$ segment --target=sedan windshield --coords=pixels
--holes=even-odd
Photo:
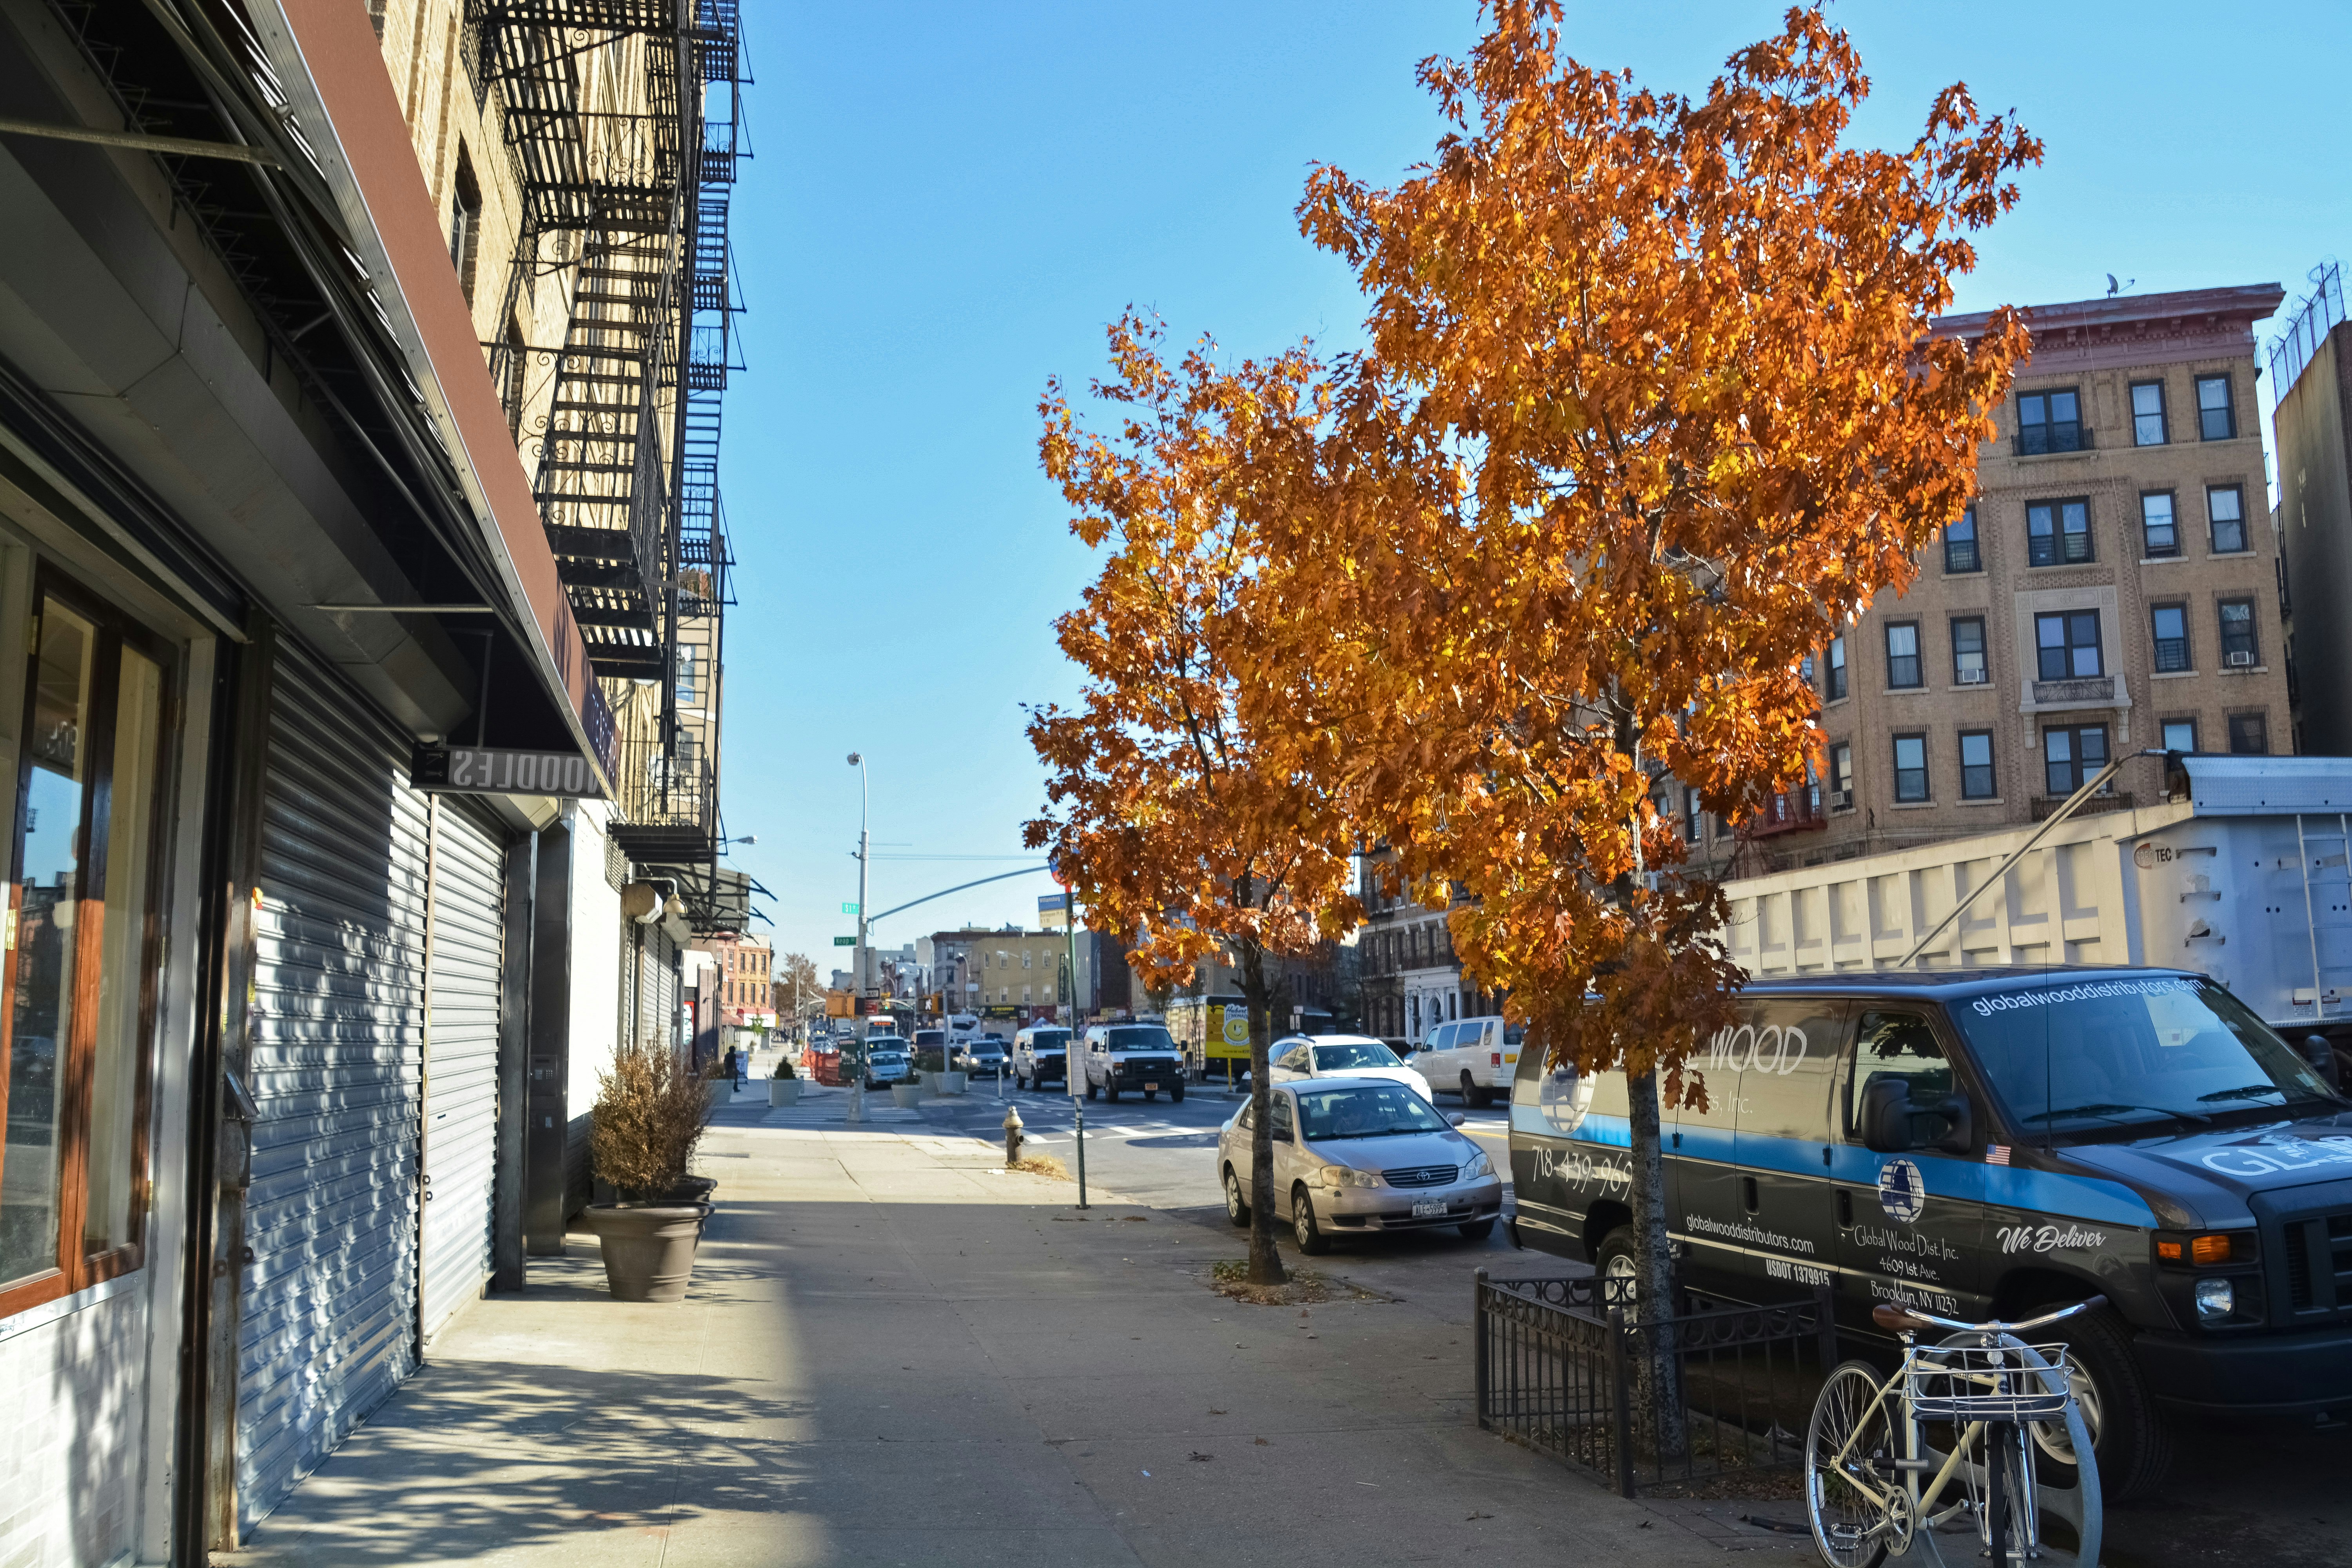
[[[1315,1070],[1319,1073],[1334,1073],[1358,1068],[1390,1068],[1404,1065],[1386,1045],[1368,1040],[1315,1046],[1313,1049]]]
[[[1324,1089],[1304,1089],[1297,1095],[1302,1135],[1309,1142],[1444,1131],[1449,1124],[1415,1091],[1400,1084]]]
[[[2256,1120],[2332,1110],[2341,1102],[2290,1047],[2229,993],[2200,977],[2152,976],[2095,980],[1977,997],[1956,1004],[1952,1012],[1973,1053],[2022,1131],[2072,1140],[2203,1125],[2253,1111]]]
[[[1174,1051],[1173,1040],[1165,1028],[1158,1026],[1115,1026],[1107,1031],[1108,1048],[1114,1052],[1148,1050]]]

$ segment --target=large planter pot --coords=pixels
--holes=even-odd
[[[770,1104],[773,1107],[796,1105],[801,1094],[803,1080],[796,1079],[770,1079],[769,1083]]]
[[[584,1212],[588,1227],[598,1236],[611,1293],[615,1300],[630,1301],[677,1302],[686,1295],[701,1226],[709,1207],[701,1204],[593,1205]]]
[[[968,1091],[969,1074],[961,1071],[944,1072],[940,1077],[940,1091],[946,1094],[961,1095]]]
[[[923,1093],[922,1088],[917,1084],[901,1082],[893,1085],[891,1090],[893,1100],[898,1107],[913,1108],[919,1105]]]

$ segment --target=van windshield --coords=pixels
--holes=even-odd
[[[2151,976],[2095,980],[1983,995],[1954,1004],[1950,1011],[1979,1064],[2022,1131],[2068,1141],[2206,1125],[2220,1120],[2262,1119],[2332,1109],[2341,1102],[2290,1047],[2226,991],[2199,977]]]
[[[1175,1046],[1166,1028],[1156,1026],[1113,1026],[1107,1031],[1108,1048],[1114,1052],[1146,1050],[1173,1051]]]
[[[1068,1037],[1068,1030],[1041,1030],[1031,1033],[1030,1041],[1034,1050],[1063,1050]]]

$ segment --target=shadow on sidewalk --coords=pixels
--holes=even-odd
[[[336,1451],[327,1468],[299,1490],[300,1506],[262,1524],[248,1550],[221,1561],[258,1565],[455,1563],[562,1539],[604,1561],[594,1536],[664,1534],[688,1509],[751,1516],[807,1512],[814,1478],[780,1456],[779,1436],[812,1414],[806,1402],[778,1397],[774,1386],[723,1377],[598,1370],[475,1359],[431,1363]]]

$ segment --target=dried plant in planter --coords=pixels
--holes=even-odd
[[[687,1177],[690,1159],[709,1121],[710,1105],[702,1085],[667,1048],[640,1043],[621,1047],[609,1072],[602,1073],[590,1140],[593,1173],[627,1201],[646,1201],[672,1191]]]

